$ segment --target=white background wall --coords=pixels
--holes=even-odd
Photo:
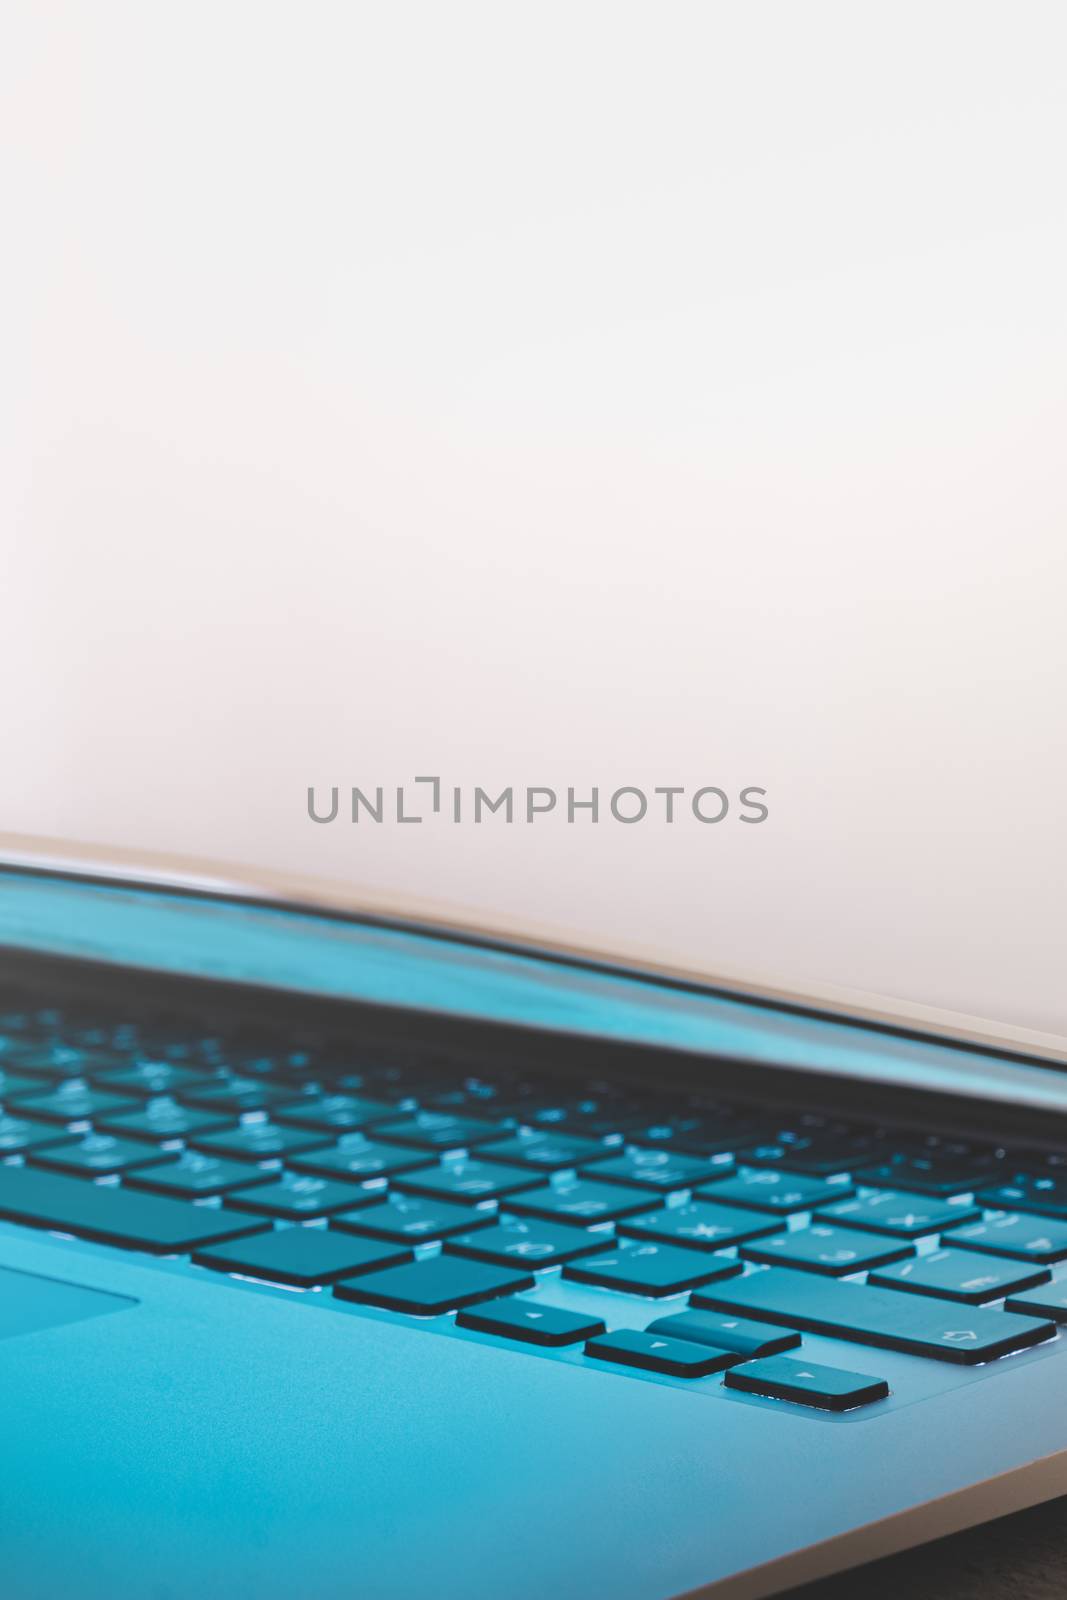
[[[696,963],[838,982],[1067,1030],[1064,689],[1067,685],[1065,62],[1067,10],[1055,3],[684,3],[183,4],[8,0],[1,19],[3,412],[3,823],[7,828],[271,864],[532,917],[604,943],[623,935]],[[305,818],[306,785],[388,782],[421,772],[468,784],[765,784],[773,812],[765,827],[314,828]]]

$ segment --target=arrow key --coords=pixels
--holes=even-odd
[[[850,1410],[888,1397],[889,1389],[886,1380],[782,1356],[773,1356],[747,1362],[727,1372],[724,1382],[727,1388],[833,1411]]]
[[[596,1359],[684,1378],[698,1378],[724,1369],[742,1359],[738,1354],[689,1341],[637,1330],[623,1329],[589,1340],[585,1348],[586,1354]]]
[[[488,1304],[459,1311],[456,1320],[457,1326],[547,1347],[559,1347],[577,1343],[603,1333],[605,1326],[603,1320],[536,1302],[530,1298],[514,1297],[495,1301]]]

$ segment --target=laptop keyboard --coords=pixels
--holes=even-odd
[[[350,1045],[238,1031],[198,1036],[181,1019],[113,1020],[15,1008],[0,1017],[0,1219],[136,1252],[189,1258],[194,1269],[312,1293],[399,1319],[424,1319],[514,1347],[568,1353],[596,1365],[833,1412],[875,1407],[890,1394],[877,1352],[902,1352],[926,1362],[981,1366],[1053,1339],[1067,1318],[1067,1153],[985,1144],[776,1108],[519,1072],[472,1075],[443,1062],[366,1062],[353,1071]],[[855,1370],[807,1358],[806,1335],[859,1345]]]

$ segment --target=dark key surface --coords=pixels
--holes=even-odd
[[[778,1264],[829,1276],[843,1276],[914,1255],[914,1246],[909,1242],[837,1227],[821,1222],[804,1229],[783,1233],[743,1245],[740,1253],[744,1259],[772,1265]]]
[[[147,1143],[121,1139],[108,1134],[90,1133],[79,1139],[32,1150],[26,1157],[30,1165],[92,1178],[118,1174],[137,1168],[147,1167],[171,1159],[169,1154]]]
[[[438,1240],[495,1224],[498,1216],[494,1210],[481,1210],[432,1198],[393,1193],[386,1200],[351,1215],[336,1215],[330,1226],[370,1237],[414,1243]]]
[[[441,1151],[464,1149],[497,1140],[507,1131],[492,1123],[458,1116],[438,1111],[420,1111],[399,1119],[378,1123],[374,1130],[375,1138],[387,1141],[394,1141],[418,1148]]]
[[[916,1259],[870,1273],[868,1280],[871,1284],[939,1297],[974,1305],[1002,1297],[1011,1292],[1025,1290],[1049,1281],[1052,1275],[1048,1267],[964,1251],[942,1249]]]
[[[948,1237],[954,1247],[1044,1263],[1054,1263],[1067,1257],[1067,1224],[1051,1219],[1016,1213],[1010,1213],[953,1230]]]
[[[515,1298],[496,1300],[476,1308],[459,1311],[456,1320],[458,1326],[546,1347],[561,1347],[580,1342],[603,1332],[605,1325],[601,1319],[537,1303],[529,1299]]]
[[[0,1114],[0,1159],[21,1154],[27,1151],[69,1141],[70,1135],[67,1129],[51,1124],[33,1122],[11,1114]]]
[[[147,1102],[136,1111],[101,1116],[94,1120],[95,1130],[155,1143],[182,1140],[193,1134],[210,1132],[233,1127],[235,1118],[230,1114],[209,1112],[182,1106],[170,1099],[160,1099]]]
[[[9,1109],[15,1114],[66,1125],[111,1113],[138,1110],[138,1103],[127,1097],[92,1088],[84,1084],[73,1083],[61,1086],[49,1092],[30,1095],[22,1094],[11,1099]]]
[[[120,1059],[108,1054],[84,1050],[64,1045],[46,1046],[29,1044],[6,1051],[3,1064],[31,1077],[61,1082],[67,1079],[88,1077],[99,1071],[123,1065]]]
[[[412,1259],[411,1250],[375,1241],[337,1234],[318,1227],[296,1226],[261,1234],[247,1240],[198,1250],[193,1255],[194,1263],[219,1271],[238,1274],[299,1287],[312,1287],[336,1282],[342,1278],[370,1270],[393,1266]]]
[[[952,1204],[936,1197],[928,1198],[915,1193],[889,1190],[866,1196],[855,1196],[819,1208],[816,1218],[843,1227],[852,1227],[912,1239],[981,1218],[979,1210],[973,1205]]]
[[[711,1283],[721,1278],[738,1274],[741,1264],[733,1258],[716,1256],[655,1242],[626,1241],[610,1252],[566,1265],[562,1275],[571,1280],[649,1297],[661,1297]]]
[[[646,1212],[663,1204],[662,1197],[649,1192],[642,1193],[627,1187],[581,1178],[561,1181],[553,1185],[535,1188],[507,1200],[506,1207],[509,1212],[540,1217],[582,1227],[587,1227]]]
[[[776,1354],[801,1345],[801,1335],[796,1332],[713,1311],[691,1309],[659,1318],[649,1324],[647,1331],[690,1340],[720,1349],[732,1351],[745,1358]]]
[[[1021,1173],[1010,1182],[980,1191],[976,1197],[982,1205],[1005,1211],[1022,1210],[1067,1221],[1067,1180]]]
[[[397,1104],[346,1094],[334,1094],[302,1098],[277,1113],[276,1121],[287,1125],[320,1131],[341,1133],[362,1129],[378,1121],[396,1117]]]
[[[570,1135],[526,1129],[521,1129],[511,1137],[479,1147],[479,1155],[486,1160],[529,1166],[545,1171],[564,1170],[608,1158],[618,1153],[618,1146],[607,1146],[596,1140]]]
[[[364,1206],[377,1205],[380,1201],[380,1191],[362,1189],[355,1185],[336,1180],[295,1173],[284,1173],[280,1176],[270,1174],[272,1181],[258,1183],[247,1189],[238,1189],[229,1194],[227,1203],[234,1209],[283,1220],[302,1221]]]
[[[683,1378],[699,1378],[728,1368],[740,1359],[737,1353],[715,1349],[690,1341],[638,1330],[623,1329],[591,1339],[585,1346],[586,1355],[596,1359]]]
[[[728,1388],[832,1411],[846,1411],[886,1398],[890,1389],[884,1379],[842,1370],[783,1356],[771,1356],[746,1363],[729,1371],[724,1381]]]
[[[1047,1317],[1058,1323],[1067,1323],[1067,1280],[1060,1280],[1045,1287],[1011,1295],[1005,1302],[1005,1309],[1023,1315]]]
[[[93,1083],[108,1091],[142,1099],[173,1095],[179,1090],[210,1085],[211,1080],[203,1073],[168,1062],[147,1061],[119,1068],[111,1065],[107,1070],[90,1074]]]
[[[733,1112],[725,1107],[709,1111],[678,1115],[669,1112],[663,1120],[641,1128],[639,1141],[642,1145],[659,1146],[702,1155],[741,1150],[775,1136],[779,1123],[768,1117]]]
[[[0,1218],[28,1225],[68,1233],[82,1238],[158,1254],[182,1254],[202,1245],[257,1232],[266,1227],[261,1221],[227,1211],[132,1192],[129,1188],[88,1183],[83,1180],[28,1168],[0,1165]]]
[[[300,1090],[295,1087],[274,1083],[258,1078],[231,1075],[223,1078],[212,1080],[203,1086],[188,1086],[178,1090],[175,1097],[183,1103],[210,1110],[227,1110],[240,1113],[291,1105],[300,1099]]]
[[[0,1068],[0,1103],[8,1097],[23,1093],[41,1093],[43,1087],[41,1081]]]
[[[534,1268],[558,1265],[583,1256],[616,1248],[616,1242],[610,1235],[582,1230],[541,1219],[506,1216],[473,1233],[463,1233],[448,1241],[445,1246],[447,1252],[502,1265],[526,1265]]]
[[[768,1169],[755,1169],[739,1173],[698,1192],[696,1198],[705,1198],[717,1204],[740,1206],[782,1215],[814,1209],[843,1198],[851,1192],[848,1185],[830,1184],[820,1179]]]
[[[668,1207],[620,1222],[617,1230],[619,1234],[628,1237],[674,1242],[685,1247],[714,1251],[752,1239],[777,1233],[785,1227],[785,1219],[739,1208],[715,1206],[711,1201],[693,1201],[685,1205]]]
[[[369,1273],[359,1278],[337,1284],[334,1291],[337,1297],[408,1314],[423,1316],[437,1315],[484,1301],[515,1294],[534,1286],[532,1275],[455,1257],[441,1255],[407,1265]]]
[[[921,1158],[907,1158],[867,1167],[853,1173],[855,1181],[864,1185],[881,1186],[901,1190],[912,1190],[935,1197],[968,1192],[981,1185],[983,1177],[981,1169],[963,1164],[938,1162]]]
[[[425,1151],[406,1149],[396,1145],[379,1144],[360,1133],[343,1135],[337,1144],[292,1157],[289,1163],[293,1170],[325,1176],[347,1176],[361,1180],[398,1175],[436,1164],[436,1157]]]
[[[541,1175],[528,1169],[487,1163],[475,1158],[452,1158],[401,1178],[393,1186],[403,1192],[447,1199],[457,1203],[476,1206],[488,1200],[505,1198],[540,1185],[543,1180]]]
[[[259,1181],[272,1182],[277,1174],[269,1170],[255,1169],[245,1165],[194,1151],[184,1151],[180,1156],[142,1171],[131,1172],[125,1180],[126,1185],[156,1193],[194,1199],[225,1194]]]
[[[668,1191],[688,1188],[713,1179],[720,1173],[724,1176],[732,1169],[732,1160],[702,1158],[663,1149],[631,1148],[620,1154],[598,1162],[589,1169],[589,1175],[597,1179],[658,1191]]]
[[[869,1164],[878,1154],[878,1142],[872,1136],[823,1134],[806,1137],[794,1137],[745,1149],[744,1160],[751,1165],[775,1167],[785,1171],[815,1175],[826,1175],[850,1171],[856,1167]]]
[[[1000,1310],[955,1307],[923,1297],[771,1267],[697,1292],[691,1303],[858,1342],[962,1364],[976,1364],[1043,1341],[1055,1332],[1054,1324],[1046,1320],[1017,1317]]]
[[[263,1121],[243,1123],[233,1128],[194,1134],[187,1140],[191,1148],[237,1160],[255,1163],[270,1159],[282,1159],[332,1145],[334,1137],[331,1133],[315,1132]]]

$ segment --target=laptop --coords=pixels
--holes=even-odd
[[[615,1600],[758,1599],[1067,1491],[1067,1108],[1062,1041],[718,983],[331,900],[262,880],[221,880],[22,852],[0,871],[0,1351],[3,1375],[3,1591],[8,1600],[237,1596],[315,1600],[566,1600],[594,1593]]]

